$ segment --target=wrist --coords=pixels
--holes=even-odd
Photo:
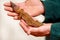
[[[49,35],[50,33],[52,23],[47,23],[49,24],[46,24],[47,31],[46,34]]]

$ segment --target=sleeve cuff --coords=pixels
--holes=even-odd
[[[50,38],[52,40],[59,40],[60,36],[60,23],[54,23],[51,27]]]

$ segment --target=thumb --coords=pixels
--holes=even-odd
[[[32,32],[33,33],[39,32],[38,28],[30,28],[28,32],[27,32],[29,36]]]

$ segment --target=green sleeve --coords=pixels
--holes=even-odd
[[[43,3],[45,10],[44,14],[45,18],[45,21],[43,22],[48,23],[53,23],[51,27],[50,36],[50,40],[60,40],[60,0],[46,0],[41,2]]]
[[[54,23],[51,27],[50,38],[50,40],[60,40],[60,23]]]
[[[60,20],[60,0],[45,0],[47,1],[42,1],[43,4],[45,9],[44,16],[45,14],[45,21],[43,22],[49,23],[53,22],[51,23],[60,22],[59,18]]]

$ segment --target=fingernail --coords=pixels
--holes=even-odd
[[[27,32],[28,35],[30,35],[30,32]]]
[[[29,36],[31,32],[30,33],[30,29],[27,33],[28,33]]]

